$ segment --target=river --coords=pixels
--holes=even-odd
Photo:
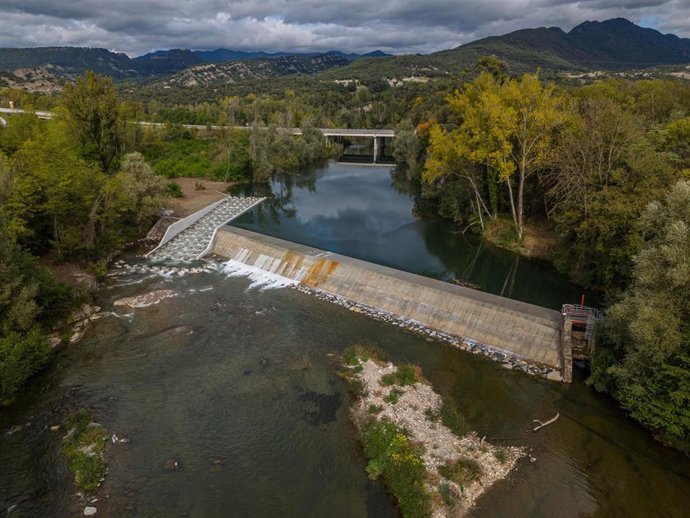
[[[440,395],[455,399],[473,429],[494,443],[525,446],[535,461],[521,460],[516,471],[480,499],[474,517],[686,516],[690,503],[690,460],[656,442],[611,402],[579,381],[568,385],[539,380],[359,315],[291,289],[262,289],[246,279],[212,271],[175,278],[149,277],[139,274],[114,277],[96,296],[105,313],[114,310],[114,300],[154,289],[173,289],[177,296],[145,309],[122,311],[94,322],[83,342],[64,348],[47,370],[35,377],[15,404],[0,411],[0,516],[27,516],[80,516],[87,502],[78,500],[59,452],[61,433],[50,430],[70,408],[89,407],[108,431],[131,440],[128,444],[107,444],[108,476],[98,495],[98,516],[285,517],[398,517],[381,483],[367,479],[363,456],[348,416],[349,395],[337,372],[337,357],[344,348],[357,342],[377,347],[394,362],[417,362]],[[360,215],[374,209],[382,238],[371,233],[367,239],[384,242],[387,234],[419,237],[414,246],[400,238],[378,248],[369,259],[385,256],[410,268],[413,253],[449,273],[461,271],[460,251],[464,236],[447,237],[451,252],[440,254],[418,248],[432,236],[431,224],[412,218],[402,234],[395,234],[405,216],[380,189],[364,196],[337,186],[344,174],[365,175],[392,190],[385,169],[334,165],[312,173],[313,181],[292,176],[271,185],[277,191],[291,185],[290,203],[248,215],[241,224],[285,229],[281,237],[313,236],[322,247],[335,242],[341,252],[352,254],[365,248],[353,230],[350,240],[324,235],[349,213],[346,200],[362,209],[348,226],[366,228]],[[512,295],[529,301],[555,305],[570,287],[544,265],[521,260]],[[491,280],[491,268],[479,264],[468,279],[489,289],[504,283]],[[479,256],[492,265],[504,264],[501,253],[485,247]],[[532,419],[550,419],[558,411],[562,418],[534,434]],[[308,200],[331,196],[321,217]],[[530,291],[518,288],[526,276],[537,283]],[[177,459],[180,470],[166,471],[166,460]],[[402,203],[411,203],[407,194],[396,191]],[[312,224],[313,234],[304,230],[304,223]],[[550,291],[540,299],[539,286]],[[379,195],[379,204],[365,199]],[[542,282],[539,271],[549,273]]]

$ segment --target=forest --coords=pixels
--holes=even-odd
[[[396,128],[394,176],[415,185],[417,207],[453,221],[459,231],[480,233],[493,244],[530,255],[530,242],[547,243],[540,254],[576,283],[605,296],[607,317],[599,330],[589,383],[620,401],[621,406],[662,440],[690,452],[690,185],[690,85],[687,81],[609,78],[578,84],[568,81],[554,82],[538,73],[512,76],[497,59],[483,58],[464,77],[397,86],[375,81],[325,85],[315,81],[289,80],[227,95],[203,90],[195,103],[177,91],[138,90],[130,84],[115,85],[108,79],[89,73],[54,98],[10,89],[0,90],[0,102],[28,108],[49,108],[61,115],[47,123],[29,115],[13,116],[10,126],[0,131],[0,344],[1,398],[10,401],[25,379],[49,360],[51,330],[86,296],[54,281],[38,258],[83,262],[96,271],[103,271],[112,255],[147,230],[169,192],[169,180],[183,175],[231,181],[265,181],[274,173],[295,172],[311,162],[337,156],[341,149],[328,144],[314,127]],[[221,131],[185,129],[182,124],[229,126]],[[280,131],[280,127],[303,128],[300,139]],[[146,127],[131,123],[140,120],[163,123],[163,127]]]

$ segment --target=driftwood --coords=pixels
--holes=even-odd
[[[535,432],[543,427],[553,423],[559,419],[561,413],[557,413],[554,417],[547,421],[543,422],[542,422],[538,420],[533,420],[533,422],[538,423],[540,424],[534,428],[533,427],[533,432]]]

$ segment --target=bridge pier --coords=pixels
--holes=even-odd
[[[376,164],[378,160],[379,156],[379,138],[375,136],[374,139],[373,161],[374,164]]]

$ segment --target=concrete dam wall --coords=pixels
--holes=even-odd
[[[556,369],[562,374],[567,374],[570,366],[566,369],[561,346],[562,317],[559,312],[371,263],[237,228],[226,226],[218,230],[212,245],[212,253],[291,280],[307,288],[321,291],[408,320],[416,321],[431,329],[511,353],[530,362]]]

